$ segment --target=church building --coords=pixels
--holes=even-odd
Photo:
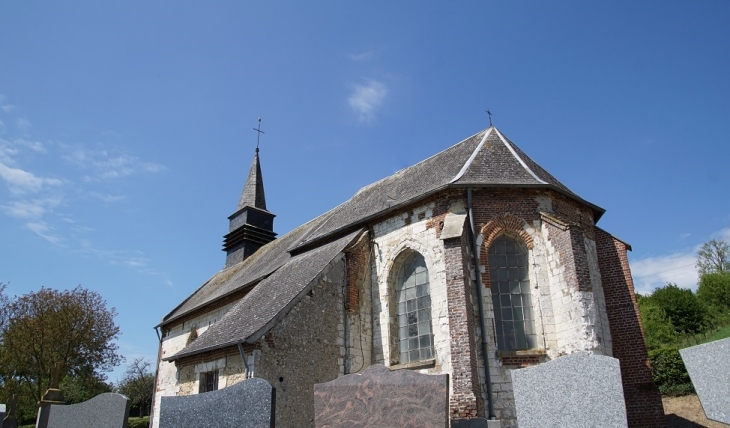
[[[516,427],[514,398],[509,370],[533,366],[579,351],[611,356],[620,361],[629,427],[663,426],[662,402],[651,373],[626,252],[632,247],[595,225],[606,211],[578,196],[525,154],[496,128],[492,126],[418,163],[363,188],[339,206],[277,238],[273,214],[267,210],[258,148],[236,210],[229,218],[229,229],[224,238],[225,266],[162,319],[152,426],[158,427],[161,396],[198,394],[227,387],[250,377],[264,378],[276,388],[276,425],[280,427],[314,426],[313,386],[379,364],[398,369],[449,375],[450,420],[478,417],[501,419],[503,427]]]

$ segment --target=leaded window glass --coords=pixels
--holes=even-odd
[[[397,277],[397,309],[399,332],[399,360],[400,364],[434,358],[433,347],[433,337],[431,323],[431,300],[430,296],[428,272],[423,256],[416,252],[411,252],[403,261]]]
[[[506,235],[500,235],[491,245],[489,249],[489,262],[491,289],[497,337],[497,345],[499,350],[523,350],[537,347],[537,341],[531,296],[529,273],[528,252],[526,248],[517,241]]]

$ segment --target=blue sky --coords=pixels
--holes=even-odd
[[[730,2],[711,0],[699,2],[465,2],[261,2],[0,2],[0,282],[8,283],[11,296],[44,287],[72,288],[78,284],[97,291],[119,312],[120,349],[129,361],[138,356],[156,359],[157,339],[152,326],[225,264],[221,246],[229,215],[234,212],[256,144],[255,121],[262,116],[261,159],[269,209],[276,214],[275,231],[281,234],[343,202],[361,187],[434,154],[489,126],[485,108],[492,110],[495,126],[578,195],[608,210],[598,224],[634,246],[630,258],[638,290],[646,292],[669,281],[695,288],[694,258],[698,246],[713,236],[730,240],[728,113],[730,106]],[[115,382],[123,367],[109,375]]]

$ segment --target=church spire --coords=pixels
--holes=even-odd
[[[273,232],[273,222],[275,215],[267,211],[263,180],[259,156],[258,139],[254,157],[235,213],[229,217],[229,233],[224,236],[223,251],[226,251],[226,267],[232,266],[244,260],[264,245],[276,238],[276,233]],[[259,138],[261,133],[260,126],[261,119],[259,118],[259,129],[253,128],[258,132]]]
[[[251,165],[247,179],[244,186],[238,206],[239,210],[247,206],[251,206],[262,210],[266,210],[266,204],[264,187],[260,163],[259,156],[259,150],[257,147],[253,161]]]

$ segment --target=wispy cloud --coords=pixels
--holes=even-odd
[[[697,248],[694,249],[676,252],[669,254],[644,258],[631,261],[630,265],[634,282],[636,292],[642,294],[649,294],[656,288],[663,286],[670,282],[674,283],[683,288],[697,289],[697,271],[695,265],[697,257]]]
[[[47,178],[37,176],[31,172],[18,168],[10,167],[3,163],[0,163],[0,177],[6,184],[13,194],[34,193],[38,192],[49,186],[58,186],[62,184],[61,180],[54,178]]]
[[[368,51],[357,54],[351,54],[350,53],[349,58],[354,61],[359,62],[367,61],[373,58],[373,52],[369,51]]]
[[[141,172],[148,173],[155,173],[164,172],[167,168],[163,165],[155,163],[143,162],[137,157],[124,153],[116,152],[108,150],[89,150],[81,146],[72,147],[66,146],[67,152],[63,157],[68,162],[80,168],[92,171],[92,174],[84,176],[85,181],[111,180],[128,176]]]
[[[16,106],[11,104],[0,104],[0,110],[4,111],[2,112],[8,113],[12,111],[16,108]]]
[[[58,236],[51,233],[51,227],[46,223],[42,221],[37,222],[32,222],[26,223],[26,227],[37,235],[44,239],[50,243],[56,245],[60,244],[61,238]]]
[[[61,199],[57,197],[48,197],[46,198],[37,198],[11,201],[8,203],[0,205],[0,209],[7,215],[11,217],[23,219],[32,218],[40,218],[47,212],[61,203]]]
[[[369,80],[364,84],[354,84],[352,93],[348,99],[348,103],[358,116],[359,121],[366,123],[371,123],[375,120],[377,111],[382,105],[388,93],[387,87],[382,83],[375,80]]]

